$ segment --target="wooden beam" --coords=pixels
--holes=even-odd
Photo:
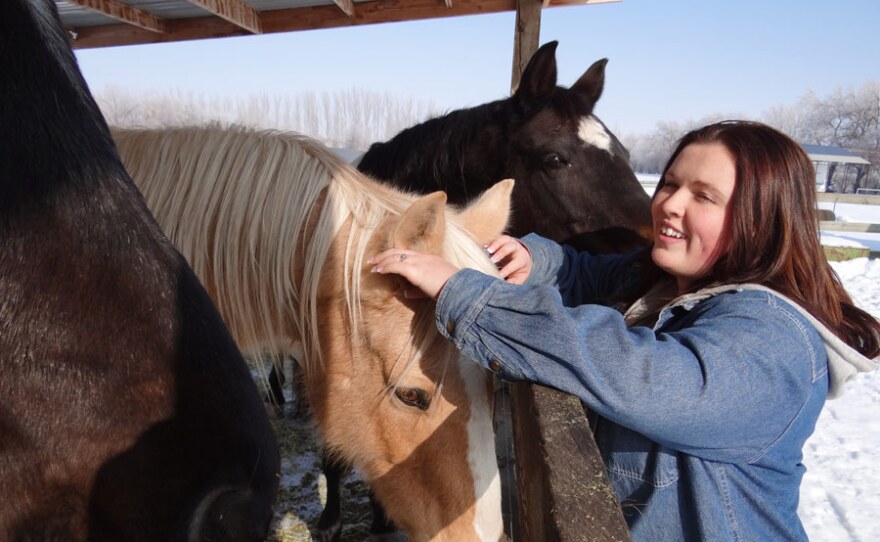
[[[323,6],[308,8],[296,8],[270,11],[264,12],[264,25],[267,32],[270,27],[275,31],[286,31],[327,28],[347,26],[439,18],[454,16],[512,11],[516,0],[458,0],[450,8],[436,0],[374,0],[358,3],[356,16],[344,19],[340,14],[330,15]]]
[[[515,11],[517,0],[456,0],[450,9],[435,0],[370,0],[357,3],[357,12],[350,17],[342,12],[335,4],[331,5],[263,11],[260,15],[263,34],[282,32],[355,26],[361,25]],[[241,27],[216,17],[167,20],[168,30],[163,35],[126,25],[111,25],[73,28],[78,37],[73,43],[74,48],[85,48],[179,41],[248,35]],[[578,0],[580,4],[588,4],[621,1],[615,0]],[[569,5],[571,0],[550,0],[550,6]]]
[[[592,4],[615,3],[624,1],[622,0],[544,0],[543,4],[545,7],[556,6],[573,6],[580,5]]]
[[[260,14],[249,5],[240,0],[187,0],[187,1],[204,9],[233,24],[254,34],[262,34]]]
[[[164,33],[167,29],[165,21],[149,13],[115,0],[65,0],[71,3],[81,6],[126,23],[154,33]]]
[[[542,0],[516,0],[516,15],[512,72],[511,83],[511,95],[515,92],[518,87],[522,74],[529,61],[539,45],[541,21]]]
[[[336,5],[349,17],[354,17],[354,4],[353,0],[333,0]]]

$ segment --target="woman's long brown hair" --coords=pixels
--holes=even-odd
[[[681,139],[666,165],[657,189],[663,186],[666,172],[684,148],[692,144],[721,143],[735,161],[736,179],[729,223],[728,249],[717,261],[710,276],[695,287],[737,283],[756,283],[772,288],[797,302],[849,345],[867,357],[873,358],[880,354],[880,323],[868,313],[856,307],[826,259],[819,239],[814,170],[812,163],[801,147],[786,135],[764,124],[746,121],[724,121],[689,132]]]

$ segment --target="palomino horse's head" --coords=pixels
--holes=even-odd
[[[393,520],[407,532],[410,540],[495,541],[503,536],[500,501],[500,485],[494,446],[490,399],[491,380],[477,365],[461,357],[457,349],[437,332],[434,321],[434,303],[429,300],[403,299],[401,278],[368,273],[369,267],[355,257],[346,263],[345,254],[359,226],[353,220],[337,234],[330,252],[319,291],[320,337],[324,367],[308,378],[309,401],[330,445],[360,468]],[[366,234],[366,252],[371,255],[389,247],[402,247],[442,255],[457,264],[497,273],[480,247],[499,235],[506,225],[513,180],[500,183],[460,213],[445,205],[447,197],[441,192],[418,199],[400,213],[388,213]],[[352,311],[345,299],[346,272],[359,284],[358,311]]]

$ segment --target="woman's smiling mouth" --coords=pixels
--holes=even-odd
[[[660,235],[677,239],[683,239],[686,237],[684,234],[677,230],[668,226],[664,226],[659,229]]]

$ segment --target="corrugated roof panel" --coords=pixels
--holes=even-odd
[[[802,144],[801,146],[813,161],[821,161],[845,163],[864,164],[870,164],[870,162],[842,148],[834,146],[829,146],[806,144]]]
[[[163,19],[176,19],[193,18],[210,16],[210,13],[184,0],[116,0]],[[66,27],[82,27],[121,24],[119,20],[102,14],[96,11],[68,2],[61,0],[56,2],[62,22]]]
[[[327,5],[331,5],[335,3],[331,0],[247,0],[247,3],[257,11],[269,11],[283,9],[309,7]]]
[[[809,153],[808,155],[811,160],[815,162],[829,162],[853,164],[870,164],[870,162],[860,157],[856,156],[828,155]]]
[[[211,13],[185,0],[116,0],[120,2],[149,13],[157,17],[170,20],[213,16]],[[120,21],[79,5],[63,0],[56,1],[63,24],[68,27],[82,27],[120,24]],[[333,0],[243,0],[258,12],[283,9],[333,5]]]
[[[203,17],[211,15],[211,13],[189,2],[178,0],[127,0],[125,3],[158,17],[165,19],[177,19]]]
[[[60,12],[63,25],[76,31],[77,37],[73,44],[74,48],[83,48],[216,38],[246,34],[257,29],[251,13],[230,13],[220,17],[186,0],[116,0],[151,16],[139,17],[131,13],[123,15],[127,23],[76,4],[71,0],[55,0]],[[515,11],[517,0],[455,0],[448,5],[440,0],[433,3],[422,0],[396,0],[389,2],[382,0],[354,0],[356,13],[363,7],[363,16],[350,20],[332,0],[241,0],[263,15],[263,32],[281,32],[416,20]],[[577,4],[599,4],[623,0],[543,0],[543,8]],[[285,16],[269,15],[280,10],[290,10]],[[156,24],[156,20],[169,22],[180,20],[180,24]]]
[[[68,2],[60,1],[56,3],[63,24],[67,27],[75,27],[96,26],[119,23],[116,19],[111,18],[96,12]]]
[[[855,156],[841,147],[807,144],[805,144],[801,146],[809,153],[846,156]]]

